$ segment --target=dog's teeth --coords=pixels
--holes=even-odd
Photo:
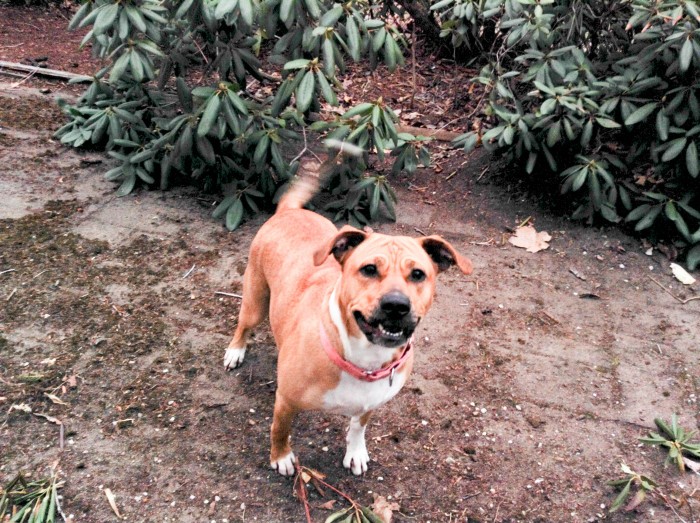
[[[402,333],[402,331],[392,332],[387,330],[381,325],[379,325],[379,329],[382,334],[389,337],[399,337]]]

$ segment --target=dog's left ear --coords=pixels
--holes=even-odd
[[[325,261],[331,253],[341,265],[349,253],[358,245],[367,238],[368,233],[347,225],[342,227],[336,236],[330,241],[328,245],[314,254],[314,264],[317,266],[325,262]]]
[[[438,272],[442,272],[455,265],[466,275],[471,274],[473,270],[472,262],[467,258],[459,254],[449,242],[436,235],[432,235],[418,239],[419,242],[438,268]]]

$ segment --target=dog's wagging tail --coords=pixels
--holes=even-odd
[[[466,275],[472,273],[472,262],[447,241],[435,235],[416,238],[379,234],[345,226],[339,230],[329,220],[303,207],[319,190],[341,154],[348,154],[345,149],[322,162],[304,162],[299,177],[281,199],[276,212],[259,230],[252,242],[243,281],[243,295],[236,331],[225,353],[224,364],[227,369],[234,369],[243,363],[250,333],[268,316],[278,350],[276,395],[271,430],[270,465],[282,475],[294,475],[296,460],[290,441],[292,423],[297,413],[304,410],[317,410],[350,416],[343,466],[358,476],[367,470],[370,460],[365,441],[365,431],[371,414],[401,391],[412,370],[417,344],[412,343],[414,332],[432,305],[437,275],[454,266]]]

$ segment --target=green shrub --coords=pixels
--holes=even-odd
[[[118,163],[105,177],[121,183],[117,194],[129,194],[138,184],[168,186],[175,180],[192,181],[208,191],[219,191],[226,183],[228,194],[214,212],[215,217],[225,217],[227,227],[234,230],[246,216],[270,205],[298,168],[298,157],[290,161],[301,129],[328,133],[329,137],[347,140],[366,150],[365,158],[348,160],[330,181],[336,199],[329,205],[338,215],[358,225],[377,217],[382,208],[392,218],[395,196],[385,177],[367,177],[364,172],[371,151],[383,159],[384,149],[396,149],[398,169],[413,169],[416,138],[396,133],[396,114],[381,100],[352,107],[335,121],[310,123],[310,113],[319,111],[322,103],[337,106],[338,73],[344,72],[347,60],[366,60],[375,67],[381,59],[391,71],[403,62],[403,38],[397,28],[376,15],[380,7],[370,3],[337,3],[315,0],[96,0],[85,2],[70,23],[70,28],[91,27],[82,44],[92,44],[93,53],[107,62],[75,105],[63,104],[70,121],[55,133],[64,144],[79,147],[87,144],[104,147]],[[260,95],[261,90],[245,89],[253,82],[273,86],[273,96]],[[193,80],[199,77],[220,79],[212,84]],[[272,76],[264,70],[279,68],[281,76]]]
[[[561,191],[575,203],[574,218],[630,223],[636,231],[647,231],[666,241],[674,240],[687,248],[687,262],[692,270],[700,263],[700,200],[697,195],[700,160],[697,155],[700,144],[700,83],[700,9],[694,1],[633,0],[620,2],[605,0],[537,0],[441,0],[432,6],[442,19],[443,34],[450,35],[454,46],[474,47],[475,36],[492,30],[493,37],[480,56],[488,61],[475,80],[488,89],[487,117],[481,130],[464,134],[455,143],[469,151],[478,144],[520,166],[528,178],[540,180],[560,179]]]

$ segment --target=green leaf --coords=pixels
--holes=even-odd
[[[135,186],[136,180],[136,175],[132,174],[124,179],[121,185],[116,192],[117,196],[121,197],[127,195],[132,192]]]
[[[232,231],[236,229],[240,224],[242,220],[244,211],[242,202],[238,197],[233,204],[229,207],[226,213],[226,226],[228,230]]]
[[[688,270],[693,271],[700,265],[700,244],[695,246],[687,252],[686,259],[686,263]]]
[[[679,68],[681,73],[685,72],[689,69],[693,55],[693,49],[691,37],[686,39],[681,49],[679,56]]]
[[[205,136],[197,136],[195,142],[199,153],[208,165],[214,165],[216,162],[216,158],[214,150],[212,145],[209,139]]]
[[[110,4],[101,9],[99,14],[96,19],[94,24],[93,31],[95,35],[99,35],[105,32],[108,28],[112,26],[117,17],[121,5],[115,2],[114,4]]]
[[[295,4],[295,0],[282,0],[280,7],[280,18],[283,22],[287,23],[291,18]]]
[[[307,111],[311,104],[314,95],[315,85],[314,74],[309,71],[305,71],[307,72],[299,73],[304,75],[296,91],[296,108],[302,113]]]
[[[360,59],[361,41],[360,33],[353,16],[349,16],[347,19],[346,24],[347,42],[350,55],[354,61],[358,61]]]
[[[325,76],[321,70],[316,70],[315,74],[323,96],[330,105],[334,106],[338,106],[338,100],[336,94],[325,77]]]
[[[239,0],[239,5],[241,16],[244,21],[248,26],[252,26],[254,21],[254,8],[252,0]]]
[[[238,4],[238,0],[220,0],[216,7],[214,11],[214,15],[217,19],[221,19],[228,14],[234,11],[234,10]]]
[[[224,198],[215,209],[212,214],[212,217],[216,219],[223,217],[227,210],[232,206],[235,201],[239,199],[239,197],[235,195],[229,195]]]
[[[319,22],[319,26],[329,27],[333,27],[343,14],[343,6],[336,4],[335,6],[324,13]]]
[[[193,108],[193,103],[192,94],[186,82],[183,77],[179,76],[176,80],[176,84],[178,97],[181,105],[184,111],[188,112],[192,112]]]
[[[618,510],[624,503],[628,497],[630,492],[631,486],[631,480],[626,483],[626,484],[620,493],[616,498],[610,508],[610,512],[614,512]]]
[[[603,127],[611,129],[618,128],[622,127],[621,126],[620,124],[608,118],[596,116],[598,117],[595,118],[597,123]]]
[[[678,156],[682,152],[685,147],[687,142],[687,138],[683,137],[671,141],[669,146],[664,153],[661,158],[662,162],[668,162],[672,160]]]
[[[202,115],[197,130],[197,136],[200,137],[207,135],[218,118],[221,101],[218,96],[215,95],[210,98]]]
[[[691,141],[686,150],[686,166],[690,175],[694,178],[696,178],[700,172],[700,168],[698,158],[698,153],[696,143],[695,141]]]
[[[245,103],[235,92],[228,88],[227,92],[227,96],[232,105],[236,110],[239,114],[246,115],[248,114],[248,109]]]
[[[633,112],[626,118],[624,122],[626,126],[631,126],[646,119],[655,109],[659,105],[655,102],[644,105]]]
[[[313,19],[318,20],[321,15],[321,10],[317,0],[304,0],[304,3],[309,14]]]
[[[625,220],[626,222],[637,221],[643,216],[648,213],[651,208],[651,204],[642,204],[633,210],[626,216]]]
[[[290,70],[306,68],[309,65],[310,61],[309,59],[297,59],[286,62],[283,68],[285,70]]]
[[[145,21],[139,10],[135,7],[130,5],[126,5],[125,7],[128,18],[132,25],[136,27],[139,32],[145,33],[147,28]]]
[[[658,216],[662,210],[662,205],[654,205],[650,210],[643,218],[638,221],[635,227],[635,231],[640,231],[645,229],[651,227]]]
[[[322,45],[323,59],[323,65],[326,76],[331,78],[335,76],[335,66],[334,47],[333,43],[329,38],[325,38]]]

